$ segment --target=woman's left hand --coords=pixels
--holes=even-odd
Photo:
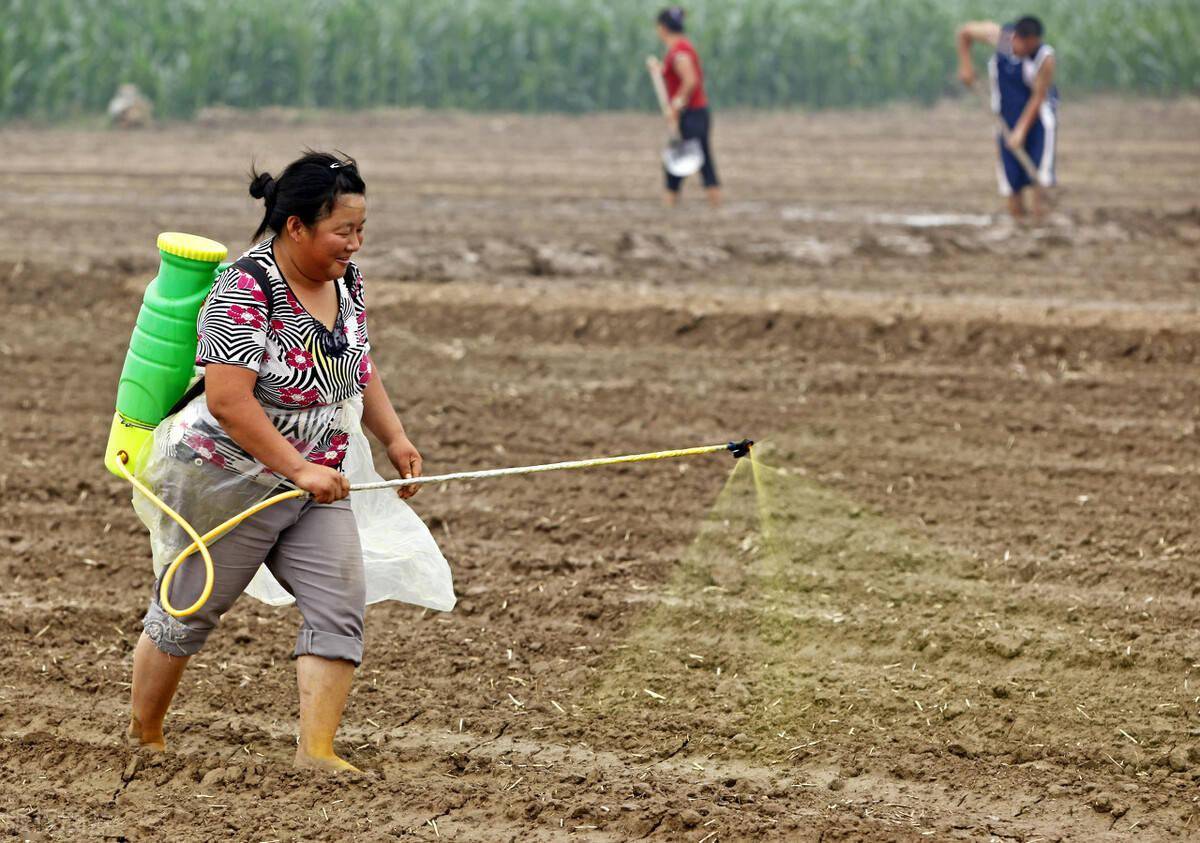
[[[389,459],[402,478],[407,479],[422,476],[422,457],[416,448],[408,438],[404,437],[393,442],[387,449]],[[398,495],[403,499],[409,499],[418,492],[420,486],[402,486],[398,488]]]

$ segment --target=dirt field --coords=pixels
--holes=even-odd
[[[1059,210],[1042,228],[1016,228],[998,218],[987,117],[964,105],[858,113],[717,116],[715,144],[729,204],[715,215],[693,200],[676,214],[659,211],[655,119],[627,114],[573,119],[407,113],[306,117],[276,112],[130,133],[0,127],[0,304],[6,323],[0,339],[0,567],[0,828],[30,840],[649,840],[1174,839],[1200,834],[1200,570],[1197,293],[1200,289],[1200,103],[1070,102],[1063,114]],[[207,234],[240,250],[258,220],[243,178],[252,158],[273,170],[304,146],[338,146],[359,158],[371,192],[365,267],[375,356],[430,472],[684,446],[751,436],[765,441],[756,473],[725,458],[429,488],[413,501],[453,563],[460,605],[445,616],[387,603],[368,610],[368,652],[346,714],[340,746],[368,778],[329,780],[291,770],[297,700],[289,661],[297,613],[241,601],[188,671],[169,722],[167,757],[133,756],[124,742],[131,654],[152,581],[148,545],[124,486],[100,465],[119,371],[141,291],[156,269],[155,234],[172,229]]]

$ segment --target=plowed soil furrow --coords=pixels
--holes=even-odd
[[[925,111],[717,116],[716,142],[730,202],[718,215],[692,204],[671,215],[656,208],[658,123],[646,116],[527,117],[405,113],[307,117],[278,115],[121,134],[85,128],[1,127],[0,244],[0,454],[0,828],[23,839],[234,840],[396,839],[513,840],[1183,839],[1194,834],[1200,750],[1197,400],[1200,108],[1187,102],[1073,102],[1064,113],[1060,203],[1042,227],[1013,227],[997,216],[986,114],[956,103]],[[368,610],[368,652],[348,707],[340,747],[369,777],[332,781],[291,770],[297,696],[289,660],[298,614],[242,600],[187,671],[170,724],[166,757],[132,754],[123,741],[132,652],[152,581],[147,543],[122,484],[100,467],[116,381],[159,230],[194,230],[240,249],[258,221],[242,178],[252,160],[275,169],[303,146],[337,146],[359,157],[370,188],[365,270],[375,359],[430,472],[529,463],[754,437],[763,440],[759,482],[724,458],[431,487],[413,501],[453,564],[460,605],[446,616],[386,603]]]

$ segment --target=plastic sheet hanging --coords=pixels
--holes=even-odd
[[[208,411],[203,394],[158,426],[142,462],[138,477],[203,535],[231,516],[291,486],[256,462],[224,446],[222,429]],[[424,522],[391,490],[351,493],[350,500],[362,544],[367,603],[397,600],[441,611],[453,609],[455,598],[450,568]],[[330,430],[342,433],[345,452],[342,466],[351,484],[381,481],[374,468],[370,447],[361,427],[362,403],[360,396],[337,405],[291,410],[264,408],[269,417],[306,458],[313,447]],[[136,491],[132,499],[135,511],[149,530],[156,577],[190,542],[183,530]],[[263,564],[244,592],[270,605],[284,605],[295,601]],[[201,564],[197,554],[182,564]]]

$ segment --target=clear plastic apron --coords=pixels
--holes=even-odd
[[[294,487],[251,459],[222,467],[198,457],[194,460],[178,457],[179,444],[198,430],[221,430],[208,410],[204,394],[158,425],[138,477],[202,535],[236,514],[270,496]],[[396,600],[447,612],[456,604],[450,568],[426,525],[392,489],[351,493],[350,501],[362,544],[367,603]],[[331,428],[349,434],[342,468],[351,484],[380,481],[361,424],[363,408],[361,395],[336,405],[291,410],[263,407],[270,420],[294,442],[316,442]],[[177,524],[136,491],[133,496],[134,509],[149,531],[156,576],[192,542]],[[244,592],[270,605],[283,605],[295,601],[263,564]],[[198,553],[193,553],[183,565],[203,564]],[[307,458],[311,445],[300,453]]]

